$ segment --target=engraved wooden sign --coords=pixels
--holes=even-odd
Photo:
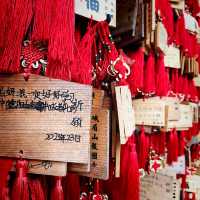
[[[90,159],[91,157],[90,164],[90,172],[86,173],[83,172],[86,171],[82,165],[82,167],[83,173],[78,173],[81,175],[90,177],[95,178],[106,180],[109,178],[109,128],[110,130],[109,123],[109,110],[105,109],[93,109],[92,115],[91,118],[91,130],[90,135],[91,133],[90,142],[91,152]],[[79,166],[79,170],[80,172],[80,168]]]
[[[29,160],[28,169],[29,167],[28,173],[33,174],[51,175],[52,176],[66,176],[67,172],[67,163],[61,162],[46,161],[34,160]],[[11,171],[15,171],[15,162],[14,165]]]
[[[87,163],[89,159],[89,137],[90,121],[92,98],[92,87],[86,85],[49,78],[35,75],[32,75],[27,83],[21,74],[17,75],[3,76],[0,77],[0,152],[0,156],[14,157],[18,157],[18,152],[23,153],[23,157],[28,159],[53,161]]]
[[[154,100],[153,99],[149,100],[137,99],[139,100],[133,100],[133,107],[135,111],[135,117],[136,125],[156,126],[164,126],[165,124],[165,119],[166,109],[165,102]]]
[[[132,105],[132,101],[130,89],[129,90],[128,86],[116,86],[115,89],[116,100],[118,117],[119,126],[120,138],[120,142],[121,144],[125,144],[129,136],[131,136],[135,129],[135,117],[134,110]]]

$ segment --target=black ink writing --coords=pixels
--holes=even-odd
[[[42,161],[42,162],[34,164],[33,163],[29,163],[28,168],[37,168],[42,167],[46,170],[51,168],[53,164],[52,163],[51,161]]]
[[[76,127],[82,127],[82,121],[80,117],[74,117],[71,123],[71,125],[75,126]]]
[[[54,133],[50,133],[45,135],[48,136],[44,139],[47,140],[60,141],[64,143],[64,142],[79,143],[81,142],[81,136],[76,134],[70,134]]]

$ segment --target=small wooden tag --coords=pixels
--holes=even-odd
[[[110,126],[109,128],[110,123],[109,114],[109,110],[101,109],[102,110],[97,109],[93,109],[92,117],[91,122],[91,143],[90,141],[91,147],[91,156],[90,154],[91,159],[90,168],[90,172],[88,173],[78,173],[81,175],[90,177],[95,178],[106,180],[109,178],[109,137],[109,132]]]
[[[166,52],[164,58],[164,63],[166,67],[175,68],[179,69],[181,67],[180,60],[180,50],[172,45],[170,45],[166,50]]]
[[[157,23],[156,32],[156,37],[155,41],[156,47],[157,48],[161,50],[165,53],[166,53],[168,46],[168,37],[167,32],[162,22],[158,21]]]
[[[190,127],[192,127],[193,117],[193,109],[191,105],[188,105],[180,104],[180,120],[174,121],[167,121],[167,130],[171,129],[172,128],[176,128],[178,130],[186,130]]]
[[[19,152],[23,152],[23,158],[37,160],[48,160],[53,161],[87,163],[89,159],[89,141],[90,119],[92,103],[92,87],[90,86],[44,77],[32,74],[26,83],[22,74],[15,75],[1,76],[0,79],[0,109],[1,113],[0,118],[0,156],[13,157],[19,157]]]
[[[156,126],[165,126],[166,107],[165,102],[160,101],[156,99],[147,99],[144,101],[143,99],[139,99],[137,100],[133,100],[133,107],[135,111],[135,120],[137,125]]]
[[[130,91],[128,87],[129,86],[119,86],[115,87],[116,100],[118,117],[119,127],[120,136],[120,140],[121,144],[125,144],[128,138],[128,137],[132,135],[135,129],[135,117],[134,110],[132,104],[131,92]]]
[[[29,160],[29,162],[28,166],[29,170],[28,173],[33,174],[49,175],[54,176],[66,176],[67,172],[67,163],[59,162],[45,161],[33,160]],[[15,171],[15,164],[14,162],[13,169],[12,167],[11,171]]]

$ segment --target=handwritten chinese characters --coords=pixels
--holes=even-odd
[[[88,173],[80,173],[81,175],[100,179],[107,180],[109,176],[109,110],[103,109],[99,109],[93,108],[93,111],[91,117],[91,128],[90,135],[91,133],[90,144],[90,151],[91,155],[90,162],[90,172]]]
[[[27,83],[21,74],[8,76],[0,76],[0,128],[0,156],[16,157],[21,149],[22,149],[24,158],[38,160],[44,160],[64,162],[84,163],[88,163],[90,157],[88,152],[90,139],[89,133],[90,127],[90,122],[92,99],[92,87],[85,85],[53,79],[36,75],[32,75]]]
[[[156,126],[165,126],[165,110],[166,112],[165,106],[166,106],[164,102],[156,100],[152,100],[152,99],[150,100],[134,100],[133,103],[133,107],[135,111],[135,116],[136,124],[139,125]]]
[[[68,112],[72,112],[76,113],[78,110],[81,111],[83,106],[83,104],[82,100],[79,100],[75,98],[75,94],[74,93],[67,90],[63,91],[59,90],[40,90],[26,91],[26,89],[22,88],[17,89],[12,87],[0,87],[0,105],[5,107],[5,109],[30,109],[40,111],[40,112],[45,111],[51,111]],[[55,100],[57,101],[49,103],[49,100]],[[5,100],[6,97],[10,99]],[[56,100],[62,100],[60,102]],[[31,97],[31,100],[27,100],[30,99]]]

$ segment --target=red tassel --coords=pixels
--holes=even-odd
[[[16,177],[14,183],[12,187],[12,191],[11,198],[13,200],[29,200],[29,196],[28,179],[27,175],[28,169],[28,161],[24,160],[17,160],[16,165]]]
[[[35,179],[30,179],[29,182],[29,186],[30,190],[31,200],[44,200],[46,199],[42,184],[39,178],[33,178]]]
[[[8,29],[4,51],[0,59],[0,72],[13,73],[18,73],[20,70],[20,63],[21,45],[31,20],[32,14],[32,1],[28,0],[16,0],[14,4],[13,3],[13,8],[11,13],[9,13],[10,19],[10,25]]]
[[[167,96],[167,95],[169,91],[169,80],[168,73],[166,71],[164,64],[164,54],[161,52],[159,55],[156,65],[157,65],[156,83],[156,94],[161,97],[163,96]]]
[[[173,144],[174,146],[173,139],[174,139],[173,134],[173,130],[171,130],[169,134],[168,132],[167,150],[168,150],[167,155],[167,164],[170,165],[172,164],[173,160],[173,147],[174,149]]]
[[[52,11],[52,19],[50,29],[50,37],[48,49],[48,64],[47,68],[46,75],[52,77],[67,80],[71,80],[71,72],[69,67],[74,58],[74,25],[75,21],[74,6],[74,0],[59,0],[55,1],[52,1],[52,5],[54,9]]]
[[[181,131],[179,135],[179,156],[180,156],[184,155],[185,151],[185,147],[186,143],[185,138],[185,133],[186,135],[185,131]]]
[[[9,200],[8,189],[8,184],[7,186],[9,171],[11,170],[13,163],[13,161],[9,159],[5,159],[1,158],[0,161],[0,200]]]
[[[127,80],[129,84],[132,95],[133,96],[137,95],[137,93],[143,91],[143,86],[144,82],[143,78],[144,72],[144,50],[145,49],[141,48],[136,52],[130,53],[129,55],[132,60],[133,60],[133,64],[131,66],[131,71],[130,75],[129,75]]]
[[[34,22],[33,27],[31,40],[34,41],[46,41],[50,38],[49,37],[50,28],[51,20],[52,15],[51,17],[53,7],[50,1],[46,0],[35,0],[34,9]]]
[[[126,144],[123,146],[122,157],[122,158],[126,158],[121,160],[121,165],[120,182],[121,186],[120,195],[121,196],[120,199],[129,200],[133,200],[131,199],[138,200],[139,200],[139,184],[140,186],[139,179],[139,170],[138,165],[137,154],[135,150],[134,138],[133,137],[130,137]],[[126,164],[125,164],[122,162],[127,161]],[[127,162],[128,163],[130,164],[127,165]]]
[[[101,196],[100,194],[100,190],[99,181],[98,179],[95,183],[94,190],[94,194],[92,198],[92,200],[103,200],[102,194]]]
[[[62,177],[53,177],[54,180],[53,187],[51,190],[51,200],[64,200],[64,197],[62,185]]]
[[[161,131],[159,135],[160,135],[159,142],[159,153],[160,155],[164,155],[165,154],[166,140],[166,133],[163,131]]]
[[[95,32],[96,34],[94,27],[92,27],[89,23],[87,30],[87,31],[81,40],[78,42],[75,50],[77,54],[77,56],[72,65],[71,69],[72,75],[72,79],[73,81],[85,84],[92,84],[92,67],[93,69],[92,62],[92,46],[94,42],[95,36]]]
[[[178,144],[179,146],[178,141],[178,137],[176,129],[174,129],[173,132],[173,161],[175,161],[176,162],[178,158],[178,155],[179,148]]]
[[[126,199],[124,200],[139,200],[139,189],[140,185],[139,178],[139,170],[138,165],[137,154],[135,150],[135,144],[133,142],[133,138],[132,141],[130,139],[129,149],[130,153],[129,160],[129,166],[127,174],[128,174],[127,185],[126,195]]]
[[[79,176],[75,174],[70,173],[68,174],[67,175],[66,179],[65,194],[65,200],[79,200],[80,198],[80,185]]]
[[[144,93],[148,94],[146,95],[151,95],[155,94],[156,89],[155,84],[155,56],[152,51],[149,55],[147,61],[145,65],[144,76]]]
[[[173,92],[173,93],[177,94],[178,93],[179,83],[179,78],[178,69],[173,69],[172,72],[171,87],[171,88]]]
[[[7,14],[12,12],[12,8],[13,2],[12,0],[5,0],[1,2],[0,11],[1,15],[0,16],[0,55],[2,54],[5,48],[6,43],[7,39],[8,28],[10,24],[10,15]]]
[[[148,148],[147,150],[148,146],[147,148],[146,138],[144,127],[143,128],[142,126],[141,131],[139,142],[139,157],[138,155],[139,163],[139,167],[145,169],[146,163],[147,163],[148,153]]]

